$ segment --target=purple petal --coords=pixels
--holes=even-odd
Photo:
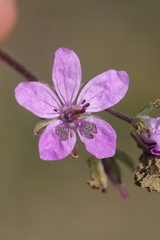
[[[117,187],[121,195],[124,199],[127,199],[129,197],[129,193],[128,192],[121,183],[120,185],[119,183],[119,187],[118,185]]]
[[[152,154],[158,156],[160,156],[160,133],[156,134],[158,133],[153,133],[155,134],[151,134],[150,138],[146,138],[144,139],[148,142],[146,143],[151,143],[153,144],[149,147]]]
[[[116,134],[113,128],[106,122],[105,121],[95,117],[92,116],[87,118],[77,120],[76,125],[79,136],[81,140],[86,146],[87,151],[94,155],[95,157],[100,159],[110,157],[114,155],[115,154],[116,144]],[[87,131],[88,137],[84,128],[84,121],[86,124],[86,122],[90,124],[91,134],[90,136],[88,133]],[[95,127],[92,126],[94,125]]]
[[[159,124],[158,119],[160,118],[152,118],[148,116],[142,116],[141,119],[146,123],[148,127],[151,131],[152,132],[154,132],[156,128],[157,125]]]
[[[157,156],[160,156],[160,119],[159,117],[155,120],[157,120],[156,125],[154,130],[153,128],[153,134],[151,134],[151,139],[154,141],[152,142],[156,142],[156,145],[152,147],[154,148],[151,149],[151,153]]]
[[[59,97],[64,104],[69,103],[67,102],[72,103],[75,99],[77,95],[79,88],[80,88],[82,72],[81,74],[81,65],[78,57],[75,53],[74,51],[65,48],[61,48],[57,50],[55,54],[55,58],[52,73],[52,77],[55,88],[59,96]]]
[[[114,105],[120,101],[124,96],[126,93],[128,89],[129,82],[129,78],[126,72],[122,71],[109,70],[97,76],[88,82],[84,87],[80,93],[77,100],[77,105],[81,106],[82,103],[89,103],[90,105],[91,106],[87,107],[86,112],[96,112],[101,111]]]
[[[37,116],[43,118],[52,118],[56,117],[60,115],[61,104],[54,92],[47,86],[45,84],[37,82],[21,82],[15,89],[15,97],[17,101],[20,105],[28,110]]]
[[[160,134],[160,117],[158,117],[157,119],[156,117],[156,122],[155,131],[153,132],[158,133]]]
[[[143,116],[142,119],[148,126],[151,132],[151,134],[142,134],[140,137],[142,141],[150,150],[153,155],[160,156],[160,118],[151,118],[147,116]]]
[[[58,134],[62,128],[61,129],[62,124],[64,124],[61,120],[57,120],[50,123],[42,134],[39,140],[39,150],[40,158],[43,160],[59,160],[64,158],[70,154],[74,147],[76,142],[76,136],[74,132],[69,126],[65,126],[68,131],[68,139],[66,140],[60,140],[60,135]]]

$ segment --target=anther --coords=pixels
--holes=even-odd
[[[84,104],[86,101],[87,100],[83,100],[81,104]]]
[[[90,103],[85,104],[82,108],[81,113],[85,113],[86,109],[86,108],[90,106]]]

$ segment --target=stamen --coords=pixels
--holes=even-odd
[[[52,109],[56,112],[59,110],[56,109]]]
[[[86,101],[87,100],[83,100],[81,104],[84,104]]]
[[[90,105],[90,103],[88,103],[84,106],[87,107],[91,106]]]
[[[86,108],[90,106],[90,103],[85,104],[82,108],[81,113],[85,113],[86,109]]]

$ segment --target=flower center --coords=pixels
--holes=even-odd
[[[59,137],[59,138],[61,141],[65,141],[70,137],[68,136],[72,137],[72,131],[71,133],[72,126],[69,124],[71,123],[78,118],[87,111],[85,109],[91,105],[88,103],[84,104],[86,102],[85,100],[81,103],[85,105],[82,106],[84,107],[71,107],[65,110],[61,116],[61,121],[62,119],[63,123],[56,127],[55,132]],[[83,120],[80,126],[80,131],[82,135],[89,139],[93,139],[94,138],[94,134],[97,134],[97,128],[95,124]]]
[[[91,104],[87,103],[81,108],[77,108],[79,107],[75,108],[77,107],[70,109],[72,108],[65,110],[64,115],[64,119],[68,120],[66,121],[70,123],[72,122],[83,114],[85,113],[87,107],[91,106],[89,105]]]
[[[56,125],[55,132],[59,137],[59,138],[61,141],[65,141],[70,137],[72,137],[72,133],[71,129],[73,129],[73,125],[70,124],[73,122],[83,114],[86,112],[86,108],[90,106],[90,103],[86,103],[86,100],[82,100],[84,101],[80,104],[84,105],[81,107],[76,107],[71,106],[71,107],[65,110],[62,109],[63,113],[61,114],[60,118],[63,122],[63,123],[57,126]],[[41,134],[44,127],[48,126],[48,124],[54,119],[48,120],[44,119],[44,121],[42,121],[38,124],[36,126],[34,130],[34,134],[36,135]],[[92,138],[94,137],[92,133],[90,133],[90,130],[84,126],[81,127],[84,128],[82,131],[85,137],[86,136],[88,138]],[[59,111],[58,110],[54,108],[53,111],[55,112]]]

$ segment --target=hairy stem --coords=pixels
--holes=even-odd
[[[5,52],[1,49],[0,50],[0,60],[4,62],[13,69],[19,73],[25,78],[28,80],[26,81],[38,81],[40,80],[27,69],[22,65],[18,62],[12,57]]]
[[[124,121],[128,122],[130,125],[133,119],[132,118],[122,114],[123,113],[120,113],[115,110],[111,108],[110,108],[103,110],[117,117],[118,118],[119,118]]]

